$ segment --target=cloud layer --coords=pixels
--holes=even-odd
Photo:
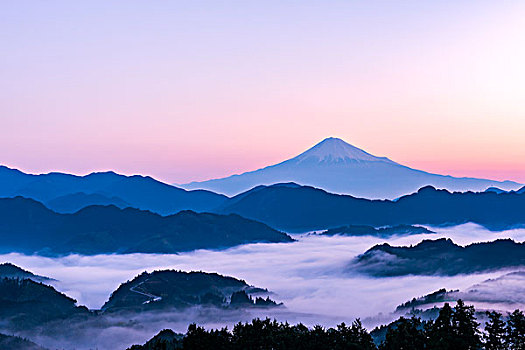
[[[449,277],[429,276],[411,276],[376,279],[354,273],[348,267],[351,260],[374,245],[385,242],[395,245],[415,244],[426,238],[447,237],[462,245],[499,238],[512,238],[518,241],[525,241],[525,228],[493,233],[473,223],[449,228],[431,228],[438,233],[384,239],[369,237],[330,237],[311,235],[297,235],[298,242],[277,244],[250,244],[222,251],[210,251],[202,250],[176,255],[142,254],[84,256],[72,255],[60,258],[49,258],[16,254],[0,255],[0,262],[9,261],[35,273],[57,279],[54,284],[57,289],[77,299],[79,303],[95,309],[100,307],[121,282],[131,279],[143,271],[162,269],[200,270],[228,275],[243,279],[249,284],[266,288],[275,293],[271,298],[285,303],[286,310],[257,311],[257,316],[268,316],[292,322],[303,322],[308,325],[321,324],[331,327],[342,321],[348,322],[358,317],[367,318],[393,311],[396,306],[414,297],[424,295],[442,288],[465,291],[475,289],[469,287],[503,275],[501,271],[480,274]],[[132,339],[137,341],[144,340],[163,328],[169,327],[180,332],[185,331],[188,323],[194,320],[209,326],[231,325],[239,320],[249,320],[254,314],[211,316],[208,312],[185,313],[191,317],[183,317],[179,314],[152,315],[146,323],[144,316],[137,317],[134,327],[123,327],[134,331]],[[506,293],[500,289],[504,284],[496,281],[491,283],[485,283],[483,289],[478,288],[484,295],[484,301],[491,300],[486,294]],[[509,283],[509,293],[516,294],[522,283]],[[525,301],[513,299],[509,309]],[[499,298],[493,297],[505,309],[505,303]],[[506,279],[514,282],[520,275]],[[99,336],[108,330],[98,329]],[[120,326],[118,332],[126,333]],[[492,288],[497,284],[500,288]]]

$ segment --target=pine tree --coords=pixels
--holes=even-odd
[[[453,311],[449,304],[446,302],[442,309],[441,309],[437,318],[431,326],[428,331],[427,338],[428,336],[428,348],[432,350],[457,350],[454,343],[454,329],[452,321],[452,317]]]
[[[481,343],[480,333],[478,328],[480,324],[476,321],[475,314],[475,310],[473,306],[466,306],[462,300],[458,300],[452,316],[452,321],[454,329],[455,341],[455,350],[476,350],[480,348],[482,344]]]
[[[379,350],[396,350],[400,349],[407,350],[420,350],[425,348],[425,337],[421,321],[419,318],[412,317],[411,319],[406,319],[402,316],[395,324],[394,326],[388,329],[385,340],[381,345]]]
[[[507,324],[507,335],[506,337],[509,348],[516,350],[525,350],[525,317],[522,311],[516,309],[513,313],[509,314],[509,318]]]
[[[349,348],[353,347],[357,349],[364,350],[375,350],[376,348],[375,343],[374,345],[373,339],[366,329],[362,325],[360,319],[356,319],[352,324],[350,328],[350,335]]]
[[[485,349],[488,350],[507,350],[508,348],[505,341],[506,335],[505,323],[502,319],[502,314],[495,311],[491,312],[487,311],[486,314],[490,320],[485,324],[485,335],[484,333]]]

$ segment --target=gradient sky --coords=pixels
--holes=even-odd
[[[15,0],[0,3],[0,163],[32,172],[62,171],[82,174],[100,170],[147,174],[169,182],[200,180],[251,170],[292,157],[326,137],[337,136],[376,155],[385,156],[408,166],[445,174],[525,181],[525,1],[221,1],[51,1]]]

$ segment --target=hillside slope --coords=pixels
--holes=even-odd
[[[40,203],[31,199],[18,198],[0,199],[0,237],[2,241],[1,251],[48,254],[52,255],[73,253],[88,254],[117,253],[173,253],[198,249],[219,249],[246,243],[261,242],[289,242],[293,240],[287,235],[273,229],[264,224],[235,215],[223,215],[185,211],[169,216],[162,216],[146,211],[130,208],[122,209],[112,206],[90,206],[72,214],[59,214],[50,210]]]

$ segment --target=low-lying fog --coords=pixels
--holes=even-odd
[[[396,306],[414,297],[421,296],[442,288],[465,290],[490,278],[497,278],[510,271],[503,271],[465,276],[443,277],[433,276],[429,277],[415,276],[387,278],[369,278],[355,274],[348,267],[350,260],[374,245],[385,242],[395,245],[417,244],[423,239],[445,237],[451,238],[455,243],[463,245],[502,238],[512,238],[518,241],[525,241],[525,228],[500,232],[492,232],[472,223],[459,226],[444,228],[429,228],[437,233],[384,239],[369,237],[328,237],[313,235],[296,235],[297,242],[284,244],[251,244],[220,251],[209,251],[203,250],[175,255],[140,254],[84,256],[73,255],[60,258],[50,258],[17,254],[0,255],[0,262],[8,261],[38,274],[58,279],[53,284],[57,289],[78,300],[78,303],[93,309],[99,309],[121,282],[131,279],[143,271],[162,269],[199,270],[218,273],[244,279],[248,284],[266,288],[275,293],[271,299],[283,302],[288,309],[264,311],[257,316],[277,317],[281,321],[299,322],[332,326],[342,321],[349,322],[358,317],[367,318],[392,312]],[[180,332],[184,332],[191,317],[184,315],[168,315],[160,321],[152,322],[139,336],[125,339],[135,341],[144,341],[163,328],[168,327]],[[498,295],[493,298],[500,308],[507,308],[499,296],[525,292],[524,278],[507,278],[509,291],[505,292],[505,283],[496,283]],[[198,317],[200,323],[216,326],[222,322],[215,319],[208,322]],[[508,309],[519,307],[523,300],[511,300]],[[484,295],[489,295],[491,291],[490,284],[483,289]],[[224,324],[234,324],[234,317]],[[247,321],[253,314],[241,317]],[[369,318],[368,327],[374,326]],[[384,321],[390,321],[386,314]]]

